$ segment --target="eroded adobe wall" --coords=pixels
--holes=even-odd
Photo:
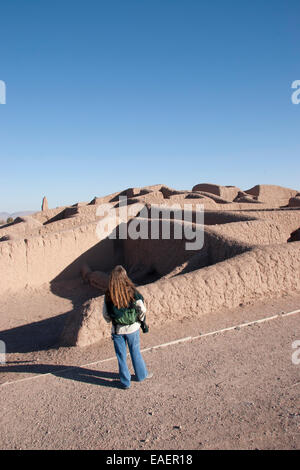
[[[5,239],[9,239],[14,240],[21,238],[28,238],[35,237],[41,235],[45,236],[49,233],[61,232],[75,228],[81,225],[85,225],[96,220],[96,216],[92,218],[82,217],[79,214],[78,216],[65,219],[58,219],[48,224],[44,225],[39,222],[35,219],[33,219],[36,223],[35,225],[24,222],[16,223],[1,229],[0,232],[0,242]]]
[[[300,210],[298,213],[294,212],[290,213],[280,214],[273,212],[267,212],[270,216],[264,220],[253,220],[236,223],[231,223],[220,226],[214,226],[210,229],[215,233],[219,234],[227,239],[229,238],[234,239],[242,243],[253,246],[258,245],[265,245],[279,243],[285,243],[288,239],[293,231],[300,227]]]
[[[62,206],[54,209],[50,209],[43,211],[36,212],[36,213],[31,216],[43,224],[50,220],[51,219],[56,217],[58,218],[61,216],[58,214],[62,214],[66,207],[67,206]]]
[[[227,259],[249,250],[257,245],[263,245],[285,243],[292,232],[300,227],[300,211],[294,209],[288,211],[251,211],[233,212],[205,211],[205,227],[204,246],[199,252],[199,256],[195,257],[197,250],[186,249],[186,244],[191,240],[181,239],[174,239],[174,224],[181,225],[179,221],[171,221],[171,232],[169,240],[142,239],[121,241],[121,245],[110,239],[100,242],[96,232],[97,221],[87,223],[78,216],[37,227],[33,237],[22,230],[18,233],[19,239],[0,242],[1,273],[0,282],[0,293],[8,290],[17,290],[27,285],[36,286],[46,282],[75,278],[79,276],[82,264],[87,263],[94,269],[108,272],[116,263],[125,264],[127,268],[143,266],[156,272],[158,277],[170,274],[173,270],[198,269]],[[130,208],[132,216],[142,209],[140,205],[134,204]],[[82,213],[95,214],[95,205],[86,211],[84,206]],[[26,225],[22,222],[15,225],[15,228]]]
[[[300,242],[257,248],[212,266],[178,276],[162,279],[156,282],[139,288],[144,297],[147,308],[147,321],[150,326],[163,326],[172,321],[185,318],[197,318],[223,308],[233,309],[240,304],[278,296],[300,290]],[[67,318],[66,325],[62,335],[62,341],[65,346],[68,340],[68,345],[79,346],[86,346],[94,343],[110,335],[110,328],[99,314],[102,309],[104,296],[85,302],[81,310],[76,311]]]
[[[188,260],[196,252],[190,250],[186,250],[186,241],[182,224],[180,221],[164,221],[166,227],[170,225],[170,239],[162,239],[162,221],[158,221],[158,233],[159,239],[154,239],[154,230],[150,220],[139,218],[140,223],[147,227],[146,235],[150,238],[146,239],[141,238],[133,239],[129,237],[125,240],[120,241],[122,256],[118,260],[122,264],[130,271],[133,267],[143,266],[149,270],[155,271],[160,277],[172,271],[177,266]],[[182,239],[174,239],[174,234],[176,230]]]
[[[255,220],[259,217],[255,214],[244,212],[245,213],[230,211],[223,211],[207,209],[203,207],[201,201],[186,200],[178,203],[158,205],[156,204],[146,205],[141,215],[142,217],[146,216],[150,219],[166,219],[186,220],[187,222],[202,223],[205,225],[215,225],[251,220]]]
[[[96,232],[96,224],[91,224],[58,233],[53,233],[42,236],[35,237],[13,241],[0,242],[1,271],[0,282],[0,294],[8,290],[15,291],[19,289],[24,288],[27,284],[31,286],[37,286],[55,279],[59,280],[76,278],[80,275],[80,268],[85,261],[92,267],[101,266],[103,270],[111,268],[111,262],[113,255],[113,244],[112,240],[107,240],[99,241]]]
[[[87,263],[92,269],[106,271],[111,270],[115,262],[115,249],[114,240],[107,237],[111,234],[107,232],[100,233],[96,230],[100,220],[70,227],[69,222],[76,220],[72,218],[65,221],[58,221],[41,228],[47,232],[25,238],[21,234],[19,239],[0,242],[0,294],[8,290],[16,291],[27,286],[37,286],[47,282],[73,279],[80,276],[80,270],[83,264]],[[140,209],[140,205],[131,206],[131,216],[134,216]],[[59,231],[49,232],[47,227],[55,225],[59,224]],[[118,219],[113,217],[111,229],[118,223]]]
[[[241,190],[238,188],[234,186],[222,186],[214,184],[204,183],[203,184],[199,184],[195,185],[192,189],[194,191],[201,191],[219,196],[224,199],[232,202]]]
[[[146,224],[147,229],[148,239],[139,238],[135,240],[129,237],[125,240],[118,241],[119,251],[120,255],[116,262],[124,265],[129,271],[134,267],[143,267],[150,272],[153,270],[160,276],[164,276],[170,273],[176,268],[185,264],[197,254],[197,259],[196,263],[193,262],[194,269],[203,267],[223,260],[241,253],[251,248],[247,245],[238,241],[225,236],[221,233],[216,232],[200,225],[197,226],[197,234],[195,234],[196,226],[176,220],[156,220],[158,231],[159,240],[154,238],[153,221],[147,219],[139,218],[140,224]],[[170,227],[170,239],[164,239],[162,230],[163,224]],[[175,233],[178,238],[175,238]]]
[[[35,219],[31,217],[18,218],[13,224],[6,225],[0,229],[0,242],[4,240],[15,240],[19,238],[24,238],[32,235],[33,234],[37,234],[43,231],[43,226],[40,222]]]
[[[280,206],[286,205],[289,203],[289,199],[297,194],[298,191],[293,189],[274,185],[256,185],[250,189],[245,191],[246,193],[251,195],[256,196],[259,201],[268,202],[276,202]]]
[[[242,216],[262,220],[271,220],[276,222],[285,223],[285,220],[291,220],[299,221],[300,217],[300,209],[294,208],[286,208],[282,209],[274,208],[267,209],[263,208],[257,208],[256,206],[256,210],[247,210],[247,208],[241,211],[235,212]]]
[[[244,215],[237,212],[223,211],[205,211],[204,216],[204,224],[207,225],[217,225],[230,223],[235,222],[240,222],[250,220],[255,218],[250,214],[248,214]]]
[[[267,297],[280,296],[286,292],[300,291],[300,241],[294,243],[257,248],[215,265],[170,279],[162,279],[148,286],[144,286],[140,289],[145,297],[149,310],[148,315],[149,321],[154,325],[160,325],[164,320],[171,321],[176,318],[189,317],[197,317],[216,310],[221,307],[232,308],[236,307],[241,303],[252,301]]]
[[[215,230],[212,228],[205,228],[205,238],[204,249],[206,249],[208,253],[208,264],[211,265],[225,260],[233,257],[251,249],[252,249],[251,245],[241,240],[233,238],[224,235],[221,230]]]

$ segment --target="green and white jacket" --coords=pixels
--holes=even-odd
[[[138,321],[130,325],[122,325],[118,324],[116,325],[112,324],[112,327],[111,332],[115,334],[128,334],[132,333],[136,331],[140,328],[140,324]],[[137,296],[136,305],[140,307],[141,312],[138,316],[139,320],[143,321],[145,318],[145,314],[147,310],[145,306],[143,296],[139,293],[137,291]],[[103,308],[103,316],[107,323],[108,323],[112,322],[112,318],[109,316],[105,299],[104,297]],[[113,308],[116,309],[116,307]]]

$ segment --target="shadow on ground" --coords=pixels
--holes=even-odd
[[[26,353],[50,349],[56,344],[58,340],[65,322],[66,318],[71,312],[68,312],[63,314],[44,320],[24,325],[0,332],[0,340],[4,341],[6,348],[6,353]]]
[[[27,353],[46,350],[58,347],[59,339],[63,329],[66,320],[68,316],[73,314],[76,310],[81,308],[83,303],[88,300],[96,297],[100,295],[99,290],[88,285],[82,283],[81,279],[76,280],[56,285],[56,295],[64,296],[72,301],[72,309],[59,315],[16,327],[8,330],[0,331],[0,340],[4,341],[7,353]]]
[[[27,365],[23,363],[20,363],[13,361],[0,366],[0,372],[5,373],[22,373],[41,374],[41,375],[50,373],[54,376],[60,377],[65,379],[74,380],[85,383],[116,388],[122,388],[119,380],[119,376],[117,373],[111,372],[88,369],[80,367],[68,366],[61,366],[49,364],[33,364]],[[15,365],[8,365],[13,364]]]

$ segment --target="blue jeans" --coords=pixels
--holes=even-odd
[[[148,372],[140,351],[140,335],[139,330],[134,332],[129,334],[112,334],[112,338],[114,342],[114,346],[116,354],[118,360],[120,381],[123,387],[128,388],[130,385],[131,379],[131,375],[128,368],[127,363],[127,353],[126,342],[128,345],[130,354],[137,381],[142,381],[148,376]]]

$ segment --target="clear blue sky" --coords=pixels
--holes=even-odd
[[[0,7],[0,77],[7,85],[7,103],[0,106],[0,211],[39,210],[43,195],[47,196],[50,207],[84,201],[128,187],[163,183],[179,189],[188,189],[199,182],[210,182],[247,188],[259,183],[278,184],[300,190],[300,106],[291,103],[291,83],[300,78],[300,0],[58,0],[2,0]]]

